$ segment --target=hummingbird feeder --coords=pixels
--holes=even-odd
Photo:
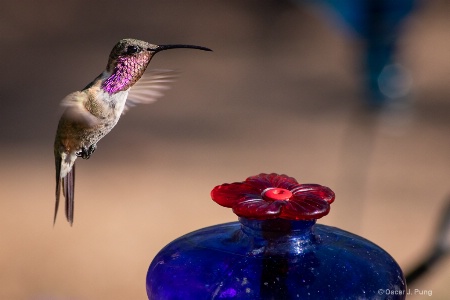
[[[292,177],[271,173],[249,177],[244,181],[216,186],[211,193],[212,199],[220,205],[231,208],[240,221],[211,226],[187,234],[171,242],[158,253],[151,263],[147,274],[146,283],[148,299],[288,299],[405,299],[406,286],[402,271],[393,258],[377,245],[355,234],[330,226],[316,224],[316,220],[328,214],[335,195],[331,189],[317,184],[300,184]]]

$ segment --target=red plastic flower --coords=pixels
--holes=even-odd
[[[330,204],[334,201],[335,195],[333,191],[327,187],[316,184],[299,184],[294,178],[283,175],[262,173],[256,176],[249,177],[243,182],[238,182],[216,186],[211,192],[212,199],[220,205],[227,207],[232,208],[234,213],[240,217],[259,220],[280,218],[291,220],[308,220],[317,219],[327,215],[330,209]]]

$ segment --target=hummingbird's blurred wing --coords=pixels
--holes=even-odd
[[[66,108],[65,113],[64,111],[65,116],[72,120],[76,121],[77,123],[85,125],[87,127],[91,127],[99,123],[99,119],[86,109],[85,104],[88,100],[88,94],[82,91],[78,91],[68,95],[61,101],[61,105]]]
[[[178,72],[171,70],[151,70],[142,76],[140,80],[130,89],[125,105],[123,112],[123,114],[131,107],[135,106],[137,104],[147,104],[156,101],[159,97],[163,96],[163,92],[170,88],[170,83],[175,81],[178,76]]]

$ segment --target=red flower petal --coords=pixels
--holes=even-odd
[[[211,191],[211,198],[220,205],[227,207],[232,207],[241,201],[243,201],[249,198],[260,197],[260,192],[251,185],[247,183],[243,182],[238,182],[230,184],[225,184],[217,186]]]
[[[256,187],[262,191],[267,188],[273,187],[277,187],[284,188],[290,190],[299,184],[294,178],[283,175],[279,175],[275,173],[268,174],[262,173],[255,176],[248,177],[245,181]]]
[[[284,201],[278,201],[268,202],[264,200],[260,199],[253,199],[251,200],[243,201],[233,207],[233,212],[238,216],[247,218],[252,219],[269,219],[278,217],[281,211],[282,207],[285,203]]]
[[[327,187],[321,185],[315,184],[300,184],[295,188],[290,191],[295,195],[306,194],[313,194],[331,204],[334,200],[335,199],[335,195],[333,191]]]
[[[310,194],[302,195],[295,196],[289,201],[287,201],[286,205],[282,209],[280,216],[280,218],[295,220],[307,220],[316,219],[320,218],[328,213],[330,209],[330,204],[324,200],[314,195]]]

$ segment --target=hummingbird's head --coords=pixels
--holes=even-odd
[[[115,45],[110,54],[106,71],[112,75],[105,81],[103,85],[106,90],[111,93],[127,89],[140,79],[154,54],[161,51],[178,48],[189,48],[207,51],[212,51],[208,48],[200,46],[178,44],[168,45],[155,45],[144,41],[133,39],[122,39]]]
[[[122,39],[115,45],[110,54],[107,67],[107,71],[113,72],[115,68],[119,65],[128,65],[133,68],[145,70],[151,58],[152,53],[146,49],[155,46],[143,41],[132,39]]]

